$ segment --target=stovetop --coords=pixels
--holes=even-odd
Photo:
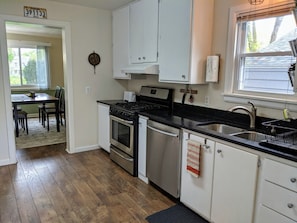
[[[130,110],[128,111],[135,112],[144,111],[148,110],[157,109],[161,108],[161,105],[156,104],[152,103],[142,102],[125,102],[123,103],[116,103],[114,106],[119,109]]]
[[[151,110],[157,110],[161,109],[172,110],[173,100],[173,89],[147,86],[142,86],[138,97],[136,102],[131,102],[117,103],[111,106],[110,107],[110,114],[127,120],[133,120],[137,118],[139,112]]]
[[[168,107],[157,104],[146,102],[126,102],[122,103],[117,103],[113,105],[110,106],[110,114],[127,120],[131,120],[137,117],[138,113],[143,111],[154,110],[158,110],[164,108],[164,109],[168,109]]]

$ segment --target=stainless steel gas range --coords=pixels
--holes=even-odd
[[[132,175],[137,177],[138,169],[138,113],[142,111],[155,110],[166,110],[170,113],[172,111],[173,101],[173,89],[147,86],[142,86],[139,95],[137,98],[136,102],[128,102],[118,103],[110,106],[110,141],[111,145],[110,152],[110,158],[119,165]]]

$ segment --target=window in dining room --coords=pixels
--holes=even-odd
[[[35,44],[22,44],[24,45],[9,43],[8,46],[8,54],[9,70],[10,84],[11,88],[42,89],[48,88],[49,79],[48,62],[48,47],[46,46]]]

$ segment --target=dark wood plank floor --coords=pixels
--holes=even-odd
[[[0,167],[0,222],[6,223],[29,222],[86,222],[115,223],[146,222],[145,217],[155,212],[173,206],[174,202],[151,186],[146,184],[137,178],[131,176],[110,160],[108,154],[102,150],[98,150],[74,154],[68,154],[64,149],[66,145],[61,144],[44,147],[17,150],[17,156],[18,164]]]

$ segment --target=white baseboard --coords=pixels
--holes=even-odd
[[[71,149],[67,148],[66,151],[70,154],[72,154],[82,152],[90,151],[98,149],[101,149],[97,146],[99,145],[89,145],[91,146],[76,147],[78,148]]]

